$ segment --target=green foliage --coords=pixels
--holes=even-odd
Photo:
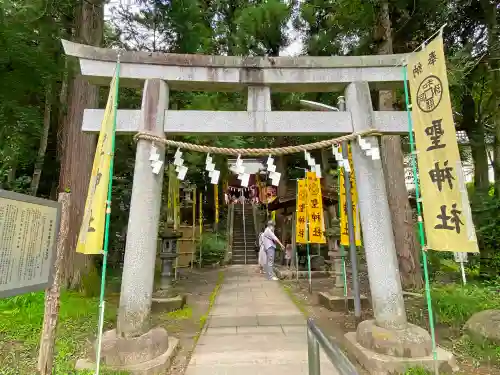
[[[481,251],[479,256],[480,260],[480,275],[485,278],[493,278],[497,276],[500,269],[500,252],[498,249],[498,244],[500,240],[500,215],[498,215],[500,208],[500,199],[492,194],[482,194],[478,193],[473,195],[472,202],[473,216],[477,234],[479,247]]]
[[[500,285],[500,281],[488,284],[484,283],[480,284],[470,283],[464,286],[457,284],[433,284],[432,291],[432,297],[433,307],[437,322],[457,328],[461,328],[470,317],[475,313],[488,309],[500,309],[500,296],[498,292]]]
[[[487,341],[479,342],[470,338],[468,335],[464,335],[453,342],[453,352],[457,357],[472,358],[475,366],[479,367],[480,363],[487,363],[496,367],[500,366],[500,346],[496,344]]]
[[[204,233],[202,236],[201,246],[202,252],[202,266],[213,265],[218,263],[220,264],[224,259],[228,244],[227,243],[227,239],[220,234],[210,233]],[[200,252],[198,249],[197,255],[197,259],[200,260]]]
[[[200,319],[199,323],[200,329],[195,339],[195,345],[198,340],[205,325],[211,310],[213,307],[215,303],[216,298],[220,289],[222,286],[224,279],[224,272],[220,271],[218,275],[218,278],[217,283],[209,298],[209,305],[207,310],[205,314],[200,317]]]
[[[424,368],[420,367],[413,367],[415,368],[411,368],[405,371],[404,375],[432,375],[432,372],[431,372]]]
[[[284,2],[279,0],[270,0],[250,5],[236,13],[237,15],[235,20],[236,26],[236,33],[234,38],[237,47],[234,51],[238,54],[248,54],[278,56],[281,49],[287,46],[288,40],[286,33],[286,26],[291,16],[291,7]]]
[[[82,293],[87,297],[97,297],[100,295],[101,283],[101,275],[96,267],[92,267],[92,269],[86,274],[82,276],[80,288]]]
[[[60,27],[62,21],[60,17],[63,12],[70,12],[68,4],[70,0],[48,3],[39,0],[31,1],[17,1],[7,0],[0,3],[0,79],[2,83],[0,90],[0,187],[23,192],[29,183],[42,132],[46,89],[50,82],[55,90],[59,86],[54,83],[61,79],[64,66],[63,56],[60,52],[60,38],[65,32]],[[16,175],[20,175],[20,179],[16,179]]]
[[[32,293],[0,300],[0,373],[7,375],[31,375],[36,373],[37,350],[39,343],[44,311],[44,292]],[[97,326],[99,301],[95,298],[86,298],[83,294],[63,291],[61,295],[60,307],[55,354],[55,375],[76,374],[74,368],[74,362],[85,350],[89,340],[93,339]],[[107,303],[105,313],[105,326],[107,327],[116,319],[116,310],[113,303]],[[82,371],[79,375],[84,375]],[[107,375],[112,373],[103,373]]]

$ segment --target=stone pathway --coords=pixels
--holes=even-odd
[[[226,272],[224,284],[221,288],[204,330],[193,353],[185,375],[308,375],[306,328],[306,321],[302,314],[286,294],[279,282],[265,280],[264,276],[256,273],[256,266],[231,266]],[[323,374],[339,375],[333,366],[322,352],[321,357],[321,369]]]

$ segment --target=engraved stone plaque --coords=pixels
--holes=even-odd
[[[53,266],[56,254],[56,242],[60,217],[60,203],[53,201],[47,200],[3,190],[0,189],[0,298],[11,296],[44,289],[51,284],[53,277]]]

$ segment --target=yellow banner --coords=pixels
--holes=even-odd
[[[98,140],[88,191],[86,202],[85,209],[76,249],[77,253],[90,254],[102,254],[105,227],[106,205],[109,183],[109,173],[112,156],[112,143],[114,120],[116,113],[114,106],[115,100],[117,79],[114,77],[110,85],[110,90]]]
[[[344,169],[340,167],[339,190],[340,218],[341,237],[340,240],[340,244],[347,247],[349,244],[348,220],[347,215],[347,202],[344,177]],[[351,195],[353,207],[353,220],[356,246],[361,246],[361,235],[359,221],[359,209],[357,203],[357,196],[356,183],[354,171],[354,165],[352,157],[352,153],[350,145],[348,147],[348,157],[350,168]]]
[[[479,252],[467,193],[464,180],[452,112],[446,69],[442,35],[440,34],[421,51],[411,56],[407,67],[412,103],[412,115],[416,144],[426,237],[428,249],[440,251],[467,252]]]
[[[306,204],[307,206],[307,192],[306,181],[303,179],[297,181],[297,188],[296,211],[296,229],[295,233],[296,239],[296,243],[300,243],[303,244],[307,243],[306,223],[307,219]]]
[[[312,243],[321,244],[326,243],[324,217],[322,202],[321,185],[320,179],[316,177],[316,172],[307,172],[306,176],[307,190],[307,206],[308,226],[309,242]]]

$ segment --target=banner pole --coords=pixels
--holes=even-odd
[[[309,199],[308,195],[309,193],[309,189],[307,179],[307,169],[305,172],[305,180],[307,196],[305,208],[306,213],[305,218],[306,216],[306,248],[307,252],[308,274],[308,289],[310,294],[312,294],[312,281],[311,266],[310,245],[310,241],[309,228],[310,224],[309,222],[308,203]]]
[[[299,257],[297,244],[295,238],[295,249],[294,247],[295,255],[296,276],[296,280],[298,286],[299,283]],[[298,206],[297,202],[299,201],[299,179],[297,179],[296,182],[296,210],[294,218],[294,222],[293,224],[295,227],[295,231],[296,233],[297,217],[299,212],[298,211]]]
[[[341,242],[341,240],[339,237],[339,245],[341,257],[342,265],[342,270],[343,284],[344,282],[343,289],[345,305],[346,313],[349,310],[348,306],[347,291],[348,293],[347,286],[346,261],[345,258],[345,251],[344,247]],[[340,173],[342,173],[342,170],[339,164],[338,169],[338,175],[337,175],[339,191],[338,197],[340,198]],[[338,199],[338,216],[340,221],[341,210],[342,208],[341,209],[340,199]]]
[[[410,143],[411,161],[415,187],[416,203],[418,219],[419,237],[421,247],[422,259],[424,269],[425,287],[427,307],[429,316],[429,321],[433,352],[434,366],[435,374],[439,374],[437,360],[437,351],[432,303],[431,297],[429,276],[426,244],[421,204],[420,199],[419,179],[418,178],[416,158],[416,150],[413,132],[413,124],[410,110],[411,106],[409,102],[409,94],[407,76],[407,65],[403,63],[403,75],[406,109],[408,121],[408,130]]]
[[[100,293],[98,332],[96,354],[96,370],[95,374],[99,375],[100,369],[100,363],[102,339],[104,320],[104,314],[105,304],[104,302],[108,253],[109,243],[109,235],[111,211],[112,187],[113,179],[115,146],[116,136],[117,114],[119,87],[120,65],[120,53],[117,57],[115,76],[115,89],[113,101],[113,122],[112,129],[111,152],[111,156],[109,174],[108,191],[106,205],[105,228],[103,250],[103,258]]]
[[[193,194],[192,211],[192,243],[191,264],[190,268],[193,269],[196,250],[196,203],[197,199],[196,188],[194,186],[192,196]]]
[[[202,245],[203,225],[203,194],[200,188],[199,197],[199,227],[200,225],[199,232],[200,236],[199,243],[200,248],[199,265],[200,270],[202,267],[202,250],[203,252]]]
[[[178,232],[180,225],[180,206],[179,192],[180,184],[179,180],[175,177],[174,184],[174,193],[173,197],[174,199],[173,203],[174,211],[174,232]],[[176,282],[178,277],[179,247],[179,240],[175,238],[175,251],[177,254],[174,265],[174,279]]]

